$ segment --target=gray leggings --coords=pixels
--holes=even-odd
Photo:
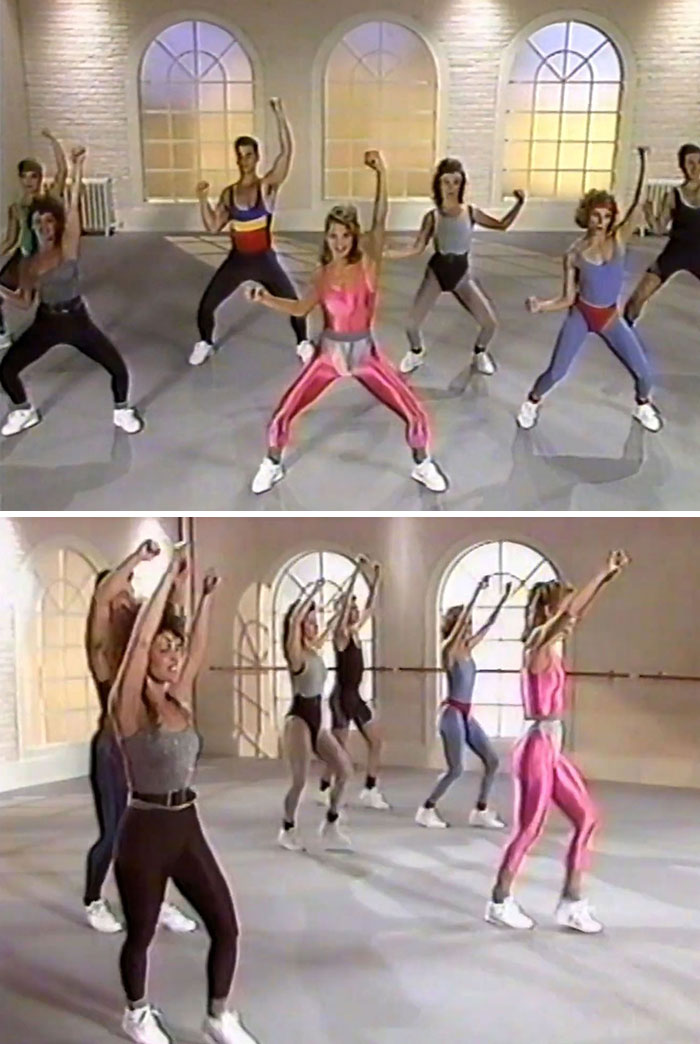
[[[473,317],[479,326],[475,345],[485,349],[492,339],[497,329],[497,321],[493,305],[485,293],[468,271],[451,292],[462,305]],[[421,326],[434,306],[442,291],[436,276],[430,267],[427,267],[422,281],[414,299],[406,332],[411,349],[418,351],[422,349]]]
[[[450,786],[461,776],[464,766],[464,759],[467,746],[481,761],[485,767],[477,802],[486,805],[499,763],[498,758],[487,736],[477,721],[470,715],[466,715],[454,707],[446,706],[442,711],[439,728],[447,763],[447,771],[440,776],[425,805],[434,805],[442,798]]]

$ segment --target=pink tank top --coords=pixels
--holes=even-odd
[[[357,277],[351,288],[340,288],[332,286],[325,272],[322,276],[320,290],[321,304],[324,315],[324,328],[334,333],[362,333],[370,330],[375,313],[377,293],[375,284],[364,263],[355,265]]]
[[[565,711],[564,688],[566,677],[565,669],[560,657],[556,657],[549,669],[543,672],[537,673],[524,669],[521,676],[521,687],[523,706],[525,718],[543,718],[547,717],[558,718],[562,717]]]

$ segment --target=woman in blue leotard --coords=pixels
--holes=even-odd
[[[472,652],[492,626],[511,591],[511,585],[507,584],[499,602],[482,628],[473,634],[472,611],[478,595],[488,587],[489,577],[481,579],[468,605],[449,608],[442,619],[442,662],[448,678],[448,698],[442,705],[439,720],[439,731],[443,744],[447,766],[446,770],[439,778],[429,797],[417,811],[415,819],[417,824],[429,828],[443,828],[449,825],[438,814],[435,806],[462,773],[467,746],[481,760],[484,770],[478,799],[469,819],[470,826],[500,829],[505,825],[488,806],[488,798],[499,764],[498,758],[486,734],[471,713],[472,696],[476,673]]]
[[[633,201],[623,219],[618,222],[618,208],[614,197],[605,191],[591,190],[580,201],[576,215],[576,223],[587,230],[585,235],[571,246],[564,258],[564,283],[561,295],[553,300],[542,301],[534,297],[527,298],[526,306],[531,313],[568,309],[568,315],[561,329],[548,367],[536,380],[517,417],[518,426],[525,429],[533,428],[537,420],[542,397],[565,376],[589,333],[597,333],[626,368],[634,379],[636,404],[633,416],[647,431],[658,432],[662,426],[662,419],[651,399],[652,377],[646,354],[636,333],[620,315],[618,304],[623,284],[625,247],[635,230],[635,215],[644,185],[646,148],[639,147],[640,171]]]

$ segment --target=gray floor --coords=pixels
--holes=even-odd
[[[445,800],[444,810],[454,823],[450,831],[424,831],[411,818],[434,774],[414,771],[387,772],[384,789],[395,806],[391,814],[349,809],[356,853],[328,855],[318,851],[314,837],[321,814],[309,798],[300,820],[313,849],[306,856],[283,852],[273,844],[283,786],[282,770],[276,762],[205,762],[201,771],[202,815],[234,887],[244,932],[236,1001],[262,1044],[454,1044],[543,1044],[690,1044],[700,1039],[700,1012],[695,997],[700,969],[700,913],[696,905],[700,872],[699,793],[690,791],[607,785],[594,788],[605,818],[588,890],[608,929],[598,938],[562,933],[553,926],[552,913],[560,878],[566,825],[555,815],[520,884],[519,898],[540,924],[532,934],[503,931],[483,923],[482,912],[504,835],[470,830],[465,824],[476,781],[465,776]],[[91,804],[84,780],[3,797],[0,802],[0,1040],[6,1044],[103,1044],[119,1038],[118,937],[98,936],[81,922],[82,857],[94,834]],[[198,1041],[206,944],[202,932],[190,937],[159,934],[152,958],[152,999],[164,1008],[179,1044]],[[498,806],[509,809],[509,780],[498,777]]]
[[[528,294],[553,296],[560,286],[560,254],[571,235],[481,234],[476,245],[476,268],[503,321],[494,350],[501,370],[490,380],[470,374],[467,367],[475,326],[452,299],[444,296],[425,326],[430,360],[412,379],[433,415],[436,456],[452,479],[451,491],[437,498],[412,482],[401,424],[353,381],[335,389],[296,425],[287,479],[261,498],[250,493],[249,484],[263,451],[265,424],[280,394],[298,370],[286,320],[236,297],[219,312],[219,329],[229,335],[219,355],[195,371],[185,361],[195,337],[194,314],[201,293],[226,245],[206,238],[128,234],[85,241],[85,290],[95,317],[126,354],[133,374],[135,397],[147,416],[147,431],[134,439],[112,430],[105,376],[69,349],[59,348],[29,371],[28,384],[46,419],[39,427],[0,444],[0,507],[5,510],[247,510],[262,511],[377,510],[556,510],[688,510],[700,508],[700,355],[698,351],[698,283],[688,276],[678,276],[650,306],[640,329],[658,375],[658,402],[668,422],[662,433],[650,436],[631,420],[632,392],[630,378],[600,341],[592,337],[572,376],[551,396],[533,433],[518,432],[513,417],[533,378],[545,367],[562,315],[528,316],[522,304]],[[378,328],[380,342],[397,363],[405,348],[402,327],[422,269],[422,261],[386,265]],[[314,265],[318,237],[294,235],[278,241],[290,272],[301,286]],[[649,240],[635,244],[629,259],[628,286],[660,248],[661,240]]]

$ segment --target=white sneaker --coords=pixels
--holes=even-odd
[[[141,432],[144,427],[144,421],[136,409],[129,407],[120,407],[114,409],[113,418],[115,426],[120,428],[129,434],[135,434]]]
[[[360,792],[359,799],[361,803],[366,807],[378,810],[389,810],[390,806],[376,786],[370,789],[365,788]]]
[[[188,361],[191,366],[198,366],[205,362],[210,356],[214,354],[214,347],[209,342],[203,341],[198,341],[194,346]]]
[[[99,932],[110,934],[116,933],[123,930],[123,925],[118,921],[105,900],[99,899],[86,906],[85,911],[88,922],[92,928]]]
[[[316,349],[313,343],[307,339],[297,344],[296,352],[305,367],[313,359],[316,353]]]
[[[424,363],[426,356],[426,351],[424,347],[419,351],[409,350],[402,359],[399,365],[399,369],[401,373],[406,374],[413,372],[417,369]]]
[[[261,463],[252,481],[251,488],[253,493],[260,494],[270,490],[275,484],[283,479],[285,475],[285,471],[282,465],[273,461],[269,457],[265,457]]]
[[[422,805],[416,813],[415,820],[417,824],[427,828],[447,828],[448,824],[438,815],[435,808],[426,808]]]
[[[0,350],[6,349],[10,347],[13,343],[11,335],[6,331],[2,331],[0,334]]]
[[[436,493],[445,492],[448,487],[448,481],[434,461],[428,457],[412,469],[411,476],[413,479],[427,487],[431,491]]]
[[[488,351],[474,352],[473,363],[474,367],[480,374],[490,376],[496,373],[496,366],[494,361]]]
[[[316,800],[316,804],[322,807],[328,808],[330,805],[330,788],[326,788],[328,789],[321,791],[320,789],[317,793]]]
[[[138,1044],[173,1044],[173,1039],[165,1030],[161,1021],[160,1013],[149,1004],[134,1010],[126,1009],[122,1021],[122,1028],[125,1034]]]
[[[349,837],[341,831],[338,825],[338,821],[331,823],[324,819],[319,832],[324,844],[325,849],[331,851],[344,851],[351,850],[353,846]]]
[[[534,920],[524,913],[512,896],[508,895],[502,903],[488,902],[485,914],[485,921],[495,925],[524,930],[532,929],[535,924]]]
[[[174,905],[167,902],[163,902],[160,911],[158,921],[158,925],[163,926],[175,933],[189,933],[195,931],[198,926],[196,921],[186,915]]]
[[[255,1038],[243,1028],[238,1013],[226,1011],[221,1017],[216,1018],[209,1016],[205,1019],[202,1029],[204,1040],[209,1044],[257,1044]]]
[[[8,415],[0,431],[3,436],[12,436],[30,428],[41,422],[41,416],[37,410],[32,407],[20,409],[14,409]]]
[[[469,818],[469,825],[473,827],[489,829],[504,829],[505,823],[501,821],[495,812],[490,809],[481,810],[474,808],[471,812]]]
[[[588,934],[596,934],[603,931],[603,925],[595,918],[593,910],[587,900],[583,899],[577,901],[562,899],[557,907],[555,916],[557,924],[562,927]]]
[[[656,407],[650,401],[636,406],[633,416],[647,430],[651,432],[658,432],[663,426],[663,421]]]
[[[305,847],[300,840],[296,829],[288,830],[282,828],[278,835],[278,844],[283,848],[289,851],[305,851]]]
[[[528,399],[523,402],[517,417],[517,423],[519,427],[526,430],[531,429],[537,422],[540,403],[535,403]]]

